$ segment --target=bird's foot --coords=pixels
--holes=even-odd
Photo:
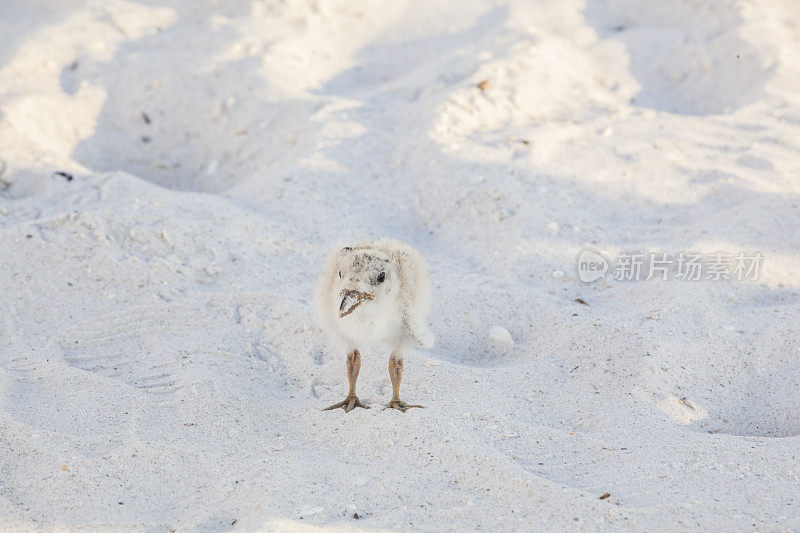
[[[406,412],[410,408],[425,408],[421,405],[410,405],[398,399],[396,400],[392,400],[387,404],[386,409],[390,409],[389,408],[398,410],[402,412]]]
[[[362,403],[357,396],[353,395],[349,395],[342,401],[332,405],[323,410],[332,410],[338,408],[343,408],[345,412],[349,412],[356,407],[360,407],[362,408],[369,409],[370,407]]]

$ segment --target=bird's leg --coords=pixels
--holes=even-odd
[[[392,398],[387,407],[399,410],[403,412],[410,408],[421,408],[424,406],[418,405],[409,405],[399,399],[399,391],[403,370],[403,362],[402,357],[397,357],[394,351],[389,358],[389,373],[392,384],[393,392]]]
[[[349,382],[349,392],[347,397],[342,401],[328,407],[324,410],[330,410],[338,408],[343,408],[347,413],[356,407],[360,407],[369,409],[369,407],[361,402],[356,395],[356,383],[361,364],[360,352],[356,349],[348,354],[347,359],[347,374]]]

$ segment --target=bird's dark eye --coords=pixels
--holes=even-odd
[[[340,279],[342,278],[342,274],[340,270],[338,273],[338,275]]]
[[[377,281],[378,283],[382,283],[385,279],[385,272],[380,272],[378,276],[377,277]]]

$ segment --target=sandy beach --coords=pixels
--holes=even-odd
[[[790,0],[721,2],[602,0],[456,2],[280,0],[3,0],[0,10],[0,500],[0,529],[7,531],[542,531],[800,531],[800,61],[800,4]],[[382,410],[392,393],[384,347],[364,347],[358,394],[372,409],[322,411],[346,392],[345,355],[332,350],[314,319],[312,293],[328,252],[337,246],[385,236],[410,243],[428,260],[433,281],[432,350],[416,349],[406,357],[402,396],[426,409]]]

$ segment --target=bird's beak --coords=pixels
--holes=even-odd
[[[375,296],[372,294],[362,292],[354,290],[349,290],[345,289],[339,293],[342,298],[339,310],[339,317],[342,318],[353,312],[363,301],[370,300],[374,300]]]

